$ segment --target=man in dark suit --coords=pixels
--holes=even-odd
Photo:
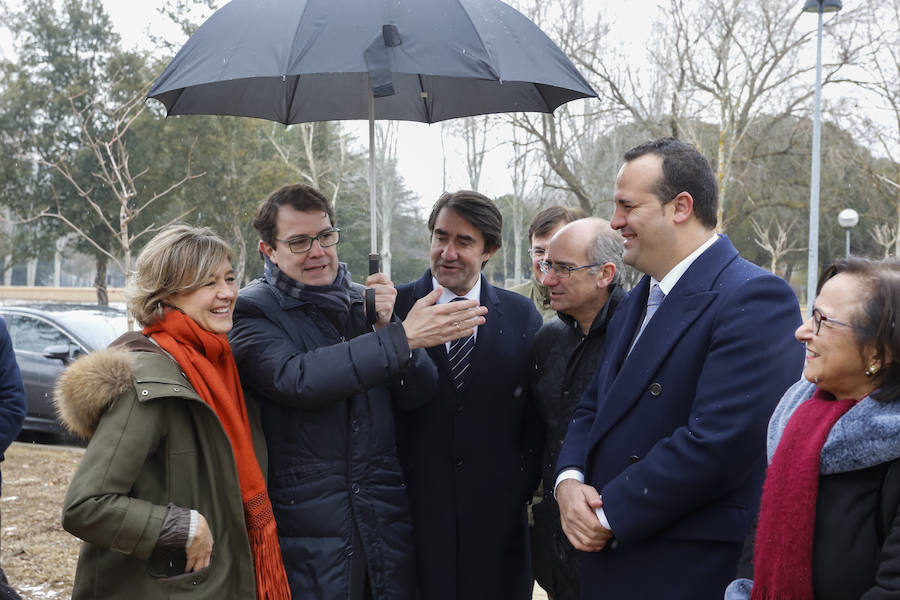
[[[427,348],[438,369],[438,392],[431,402],[397,416],[398,452],[407,476],[412,506],[422,598],[430,600],[530,600],[532,581],[529,559],[526,504],[538,482],[542,428],[529,391],[529,360],[533,336],[543,322],[530,299],[492,286],[480,271],[501,245],[502,216],[492,201],[477,192],[463,191],[443,194],[434,206],[428,223],[431,234],[430,268],[419,280],[399,287],[394,312],[402,319],[415,302],[440,285],[445,289],[438,304],[461,298],[477,298],[488,311],[472,339]]]
[[[800,376],[804,352],[792,333],[801,322],[797,298],[785,281],[741,258],[726,236],[716,234],[717,194],[716,179],[706,159],[693,147],[668,137],[644,144],[627,152],[616,182],[615,211],[610,225],[624,237],[624,261],[646,274],[618,309],[609,327],[603,361],[576,409],[559,459],[556,491],[564,531],[576,549],[583,550],[582,597],[608,600],[640,598],[720,599],[735,570],[742,543],[757,510],[765,464],[766,424],[783,391]]]

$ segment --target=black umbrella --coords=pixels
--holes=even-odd
[[[374,156],[374,119],[396,119],[431,123],[458,117],[503,112],[550,112],[565,102],[597,95],[564,54],[534,23],[500,0],[234,0],[217,11],[191,36],[150,90],[148,97],[162,101],[169,115],[208,114],[257,117],[287,124],[328,120],[369,119],[369,168],[371,215],[375,215]],[[372,217],[370,268],[377,268],[375,221]]]

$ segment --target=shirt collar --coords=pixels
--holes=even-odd
[[[480,302],[481,288],[481,276],[479,275],[475,284],[464,296],[459,296],[444,286],[441,296],[437,301],[437,304],[443,304],[449,302],[457,297],[463,297],[467,299],[473,299]],[[438,281],[432,276],[432,283],[433,289],[440,285]]]
[[[651,277],[651,285],[658,284],[661,291],[666,295],[668,295],[682,276],[689,268],[694,261],[714,243],[719,239],[718,234],[713,233],[709,239],[690,254],[669,271],[662,279],[658,281]]]

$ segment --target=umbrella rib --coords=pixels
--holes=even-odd
[[[485,61],[493,76],[499,81],[501,81],[499,71],[492,62],[495,58],[489,50],[484,41],[479,30],[465,6],[459,1],[459,6],[469,22],[485,56],[490,59]]]
[[[420,90],[420,97],[422,100],[425,112],[426,118],[426,122],[430,124],[432,123],[432,116],[430,108],[428,102],[428,97],[424,85],[423,78],[421,74],[417,74]]]
[[[283,124],[287,125],[290,124],[294,100],[295,100],[299,83],[300,75],[283,76],[286,84],[288,79],[292,79],[294,84],[289,87],[286,106],[286,115],[285,113]]]

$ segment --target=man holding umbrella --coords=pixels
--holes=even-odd
[[[236,303],[230,341],[248,398],[259,400],[269,456],[268,483],[285,565],[293,597],[414,600],[417,596],[410,510],[403,476],[395,453],[394,408],[407,409],[425,401],[436,385],[435,367],[422,348],[471,334],[486,311],[473,301],[435,307],[440,287],[412,307],[403,323],[391,318],[396,292],[383,273],[370,276],[366,283],[375,289],[377,319],[372,327],[365,320],[362,285],[351,283],[345,263],[339,263],[336,248],[341,232],[335,226],[333,207],[321,193],[305,184],[281,187],[261,204],[254,219],[266,273],[241,291]]]
[[[432,345],[427,351],[438,367],[439,387],[436,393],[421,392],[426,404],[398,415],[398,451],[409,482],[422,595],[426,600],[530,600],[533,583],[529,561],[526,506],[539,478],[543,429],[529,391],[530,354],[533,337],[543,321],[531,301],[522,295],[493,287],[480,271],[501,244],[502,215],[492,201],[475,191],[444,193],[435,204],[428,222],[431,233],[430,269],[419,280],[399,287],[395,310],[400,318],[412,316],[418,302],[444,287],[438,304],[476,299],[488,309],[483,326],[457,343]]]

